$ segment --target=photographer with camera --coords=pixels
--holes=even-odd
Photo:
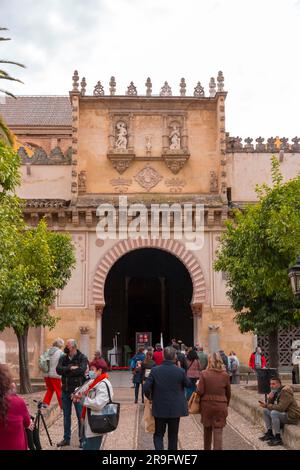
[[[64,351],[65,354],[60,358],[57,366],[56,371],[62,378],[62,403],[64,419],[64,436],[62,441],[57,444],[58,447],[66,446],[70,445],[71,431],[72,396],[75,390],[82,385],[86,380],[86,376],[85,376],[88,365],[88,358],[78,350],[76,341],[73,339],[69,339],[66,344]],[[82,439],[80,433],[80,420],[82,409],[82,405],[75,401],[74,404],[78,421],[78,430],[80,443],[80,447],[82,447]]]
[[[12,376],[7,366],[3,364],[0,364],[0,450],[28,450],[26,431],[29,427],[33,431],[33,424],[31,421],[30,416],[25,403],[23,399],[16,394],[16,388],[13,382]]]

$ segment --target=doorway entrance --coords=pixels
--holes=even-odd
[[[168,345],[173,337],[188,345],[193,345],[193,318],[190,305],[193,292],[193,286],[188,270],[178,258],[168,252],[155,248],[140,248],[125,254],[113,265],[107,276],[104,289],[105,303],[102,319],[102,345],[103,353],[112,348],[114,335],[118,334],[118,348],[120,353],[124,353],[124,346],[129,347],[135,353],[135,333],[140,331],[151,332],[153,345],[159,341],[162,332],[164,345]]]

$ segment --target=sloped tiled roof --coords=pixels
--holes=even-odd
[[[0,114],[9,126],[72,126],[72,110],[69,98],[68,96],[17,96],[17,99],[9,97],[5,98],[3,103],[0,99]]]

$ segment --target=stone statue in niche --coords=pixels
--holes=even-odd
[[[127,147],[127,136],[128,134],[125,122],[121,121],[117,123],[116,128],[116,138],[115,147],[118,149],[126,149]]]
[[[170,134],[170,150],[176,150],[181,148],[181,144],[180,143],[181,139],[180,134],[180,130],[177,124],[175,124],[172,126],[172,130]]]

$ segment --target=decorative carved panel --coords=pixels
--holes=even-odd
[[[279,364],[281,366],[292,366],[292,355],[291,348],[292,342],[296,340],[300,340],[300,327],[291,327],[287,329],[279,329],[278,342]],[[268,361],[269,357],[269,340],[268,335],[258,335],[258,347],[259,345],[262,349]]]
[[[140,185],[148,191],[158,184],[163,178],[155,169],[148,164],[141,170],[140,170],[134,178]]]

